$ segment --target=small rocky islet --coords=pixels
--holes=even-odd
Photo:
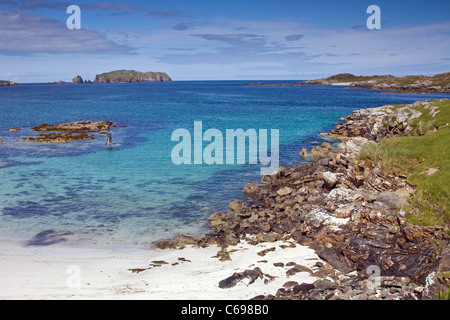
[[[217,245],[221,248],[217,255],[223,262],[232,258],[227,248],[244,240],[255,245],[259,243],[286,240],[312,248],[325,263],[317,262],[322,277],[313,283],[288,283],[273,294],[257,296],[253,299],[310,299],[407,300],[435,299],[439,293],[447,291],[450,284],[450,234],[448,225],[423,226],[410,223],[403,208],[413,194],[416,186],[408,182],[405,175],[386,172],[376,164],[357,158],[366,143],[375,143],[387,137],[408,136],[416,134],[409,121],[420,116],[419,108],[433,117],[441,110],[432,103],[425,101],[398,108],[391,106],[357,110],[347,117],[344,123],[337,123],[328,135],[341,141],[335,149],[328,141],[308,152],[303,150],[302,157],[312,157],[313,161],[290,168],[280,168],[276,174],[263,176],[260,184],[253,182],[246,185],[242,191],[248,198],[247,204],[240,200],[231,201],[228,212],[217,212],[209,217],[210,229],[214,232],[198,237],[191,235],[180,235],[176,240],[162,240],[153,244],[158,249],[179,248],[188,245],[200,246]],[[256,268],[235,273],[219,283],[225,289],[246,278],[253,282],[258,278],[269,278]],[[294,262],[287,272],[291,274],[304,271],[302,266]]]
[[[36,143],[67,143],[72,141],[85,140],[94,140],[95,138],[93,134],[97,132],[104,134],[106,134],[110,127],[116,127],[115,123],[108,121],[102,121],[83,120],[79,121],[70,122],[54,125],[43,124],[32,128],[33,131],[38,132],[48,132],[46,133],[40,133],[34,136],[17,139],[17,141]],[[18,132],[22,130],[19,128],[11,128],[9,132]]]

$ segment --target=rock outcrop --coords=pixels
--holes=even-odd
[[[48,133],[42,133],[35,136],[23,138],[21,141],[39,143],[65,143],[78,140],[92,140],[96,138],[91,133],[107,130],[112,126],[116,126],[113,122],[105,121],[96,121],[85,120],[81,121],[78,121],[54,125],[43,124],[31,129],[38,132],[50,132]]]
[[[106,73],[96,75],[94,83],[125,83],[148,82],[169,82],[173,80],[165,73],[163,72],[148,72],[144,73],[133,70],[119,70]]]
[[[80,75],[76,75],[78,76],[74,77],[72,81],[74,81],[72,82],[76,84],[80,84],[84,83],[83,79]]]
[[[99,121],[84,120],[80,121],[69,122],[55,125],[43,124],[39,126],[31,128],[35,131],[95,131],[106,130],[110,128],[111,126],[115,126],[113,122],[107,121]]]

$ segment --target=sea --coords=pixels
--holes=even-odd
[[[214,129],[225,134],[228,129],[279,130],[279,166],[294,166],[306,161],[298,155],[302,148],[310,149],[325,141],[336,142],[319,134],[333,128],[335,123],[355,110],[391,104],[408,104],[419,100],[449,98],[450,94],[384,94],[377,90],[349,89],[338,86],[249,86],[254,82],[273,83],[277,81],[259,81],[177,81],[165,83],[103,84],[67,84],[63,85],[27,84],[16,87],[0,87],[0,152],[0,240],[16,241],[25,246],[43,246],[60,245],[72,247],[150,248],[153,242],[162,239],[171,239],[182,233],[201,235],[209,232],[207,218],[215,212],[227,210],[228,204],[235,199],[247,200],[241,191],[248,182],[261,182],[261,164],[248,161],[218,164],[194,163],[175,164],[171,153],[179,141],[173,141],[172,135],[175,130],[182,129],[192,134],[192,149],[194,140],[194,123],[201,121],[203,130]],[[105,146],[106,136],[95,132],[95,140],[85,140],[59,144],[43,144],[23,142],[22,138],[37,135],[31,128],[43,124],[57,124],[80,120],[102,120],[115,122],[111,132],[115,145],[109,148]],[[16,132],[9,132],[10,128],[21,128]],[[278,81],[285,84],[297,81]],[[202,142],[203,149],[209,142]]]

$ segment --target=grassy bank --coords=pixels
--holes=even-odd
[[[408,215],[409,222],[426,225],[446,224],[450,223],[450,138],[450,100],[431,100],[427,107],[419,104],[415,109],[422,112],[422,116],[407,122],[414,127],[411,132],[412,136],[389,138],[382,140],[378,144],[372,143],[365,146],[360,154],[361,159],[370,160],[380,165],[382,169],[398,174],[406,175],[409,182],[417,186],[415,195],[410,198],[410,205],[404,208]],[[405,105],[397,105],[393,109],[402,107]]]

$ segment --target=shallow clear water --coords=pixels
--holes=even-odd
[[[340,87],[264,87],[246,86],[250,81],[210,81],[205,82],[187,82],[132,84],[49,85],[36,84],[13,87],[0,87],[0,140],[5,141],[0,146],[0,238],[16,239],[25,243],[39,243],[37,234],[56,236],[45,243],[57,243],[65,238],[65,244],[87,246],[145,246],[158,239],[169,238],[185,232],[200,234],[208,231],[206,218],[214,212],[223,209],[235,198],[244,199],[240,192],[247,182],[260,182],[260,167],[256,165],[173,165],[170,152],[177,142],[171,142],[171,133],[178,128],[184,128],[193,133],[194,121],[202,121],[204,131],[211,127],[225,133],[226,129],[278,129],[280,133],[280,165],[300,164],[299,150],[303,147],[310,148],[323,140],[318,134],[332,128],[335,122],[358,109],[397,103],[411,103],[417,100],[449,97],[450,95],[426,95],[384,94],[371,90],[351,90]],[[111,132],[117,144],[112,150],[105,147],[105,137],[98,135],[96,140],[78,141],[66,144],[35,144],[20,142],[15,140],[32,134],[31,127],[45,123],[56,124],[77,120],[108,120],[118,124]],[[13,127],[22,128],[21,132],[8,132]]]

